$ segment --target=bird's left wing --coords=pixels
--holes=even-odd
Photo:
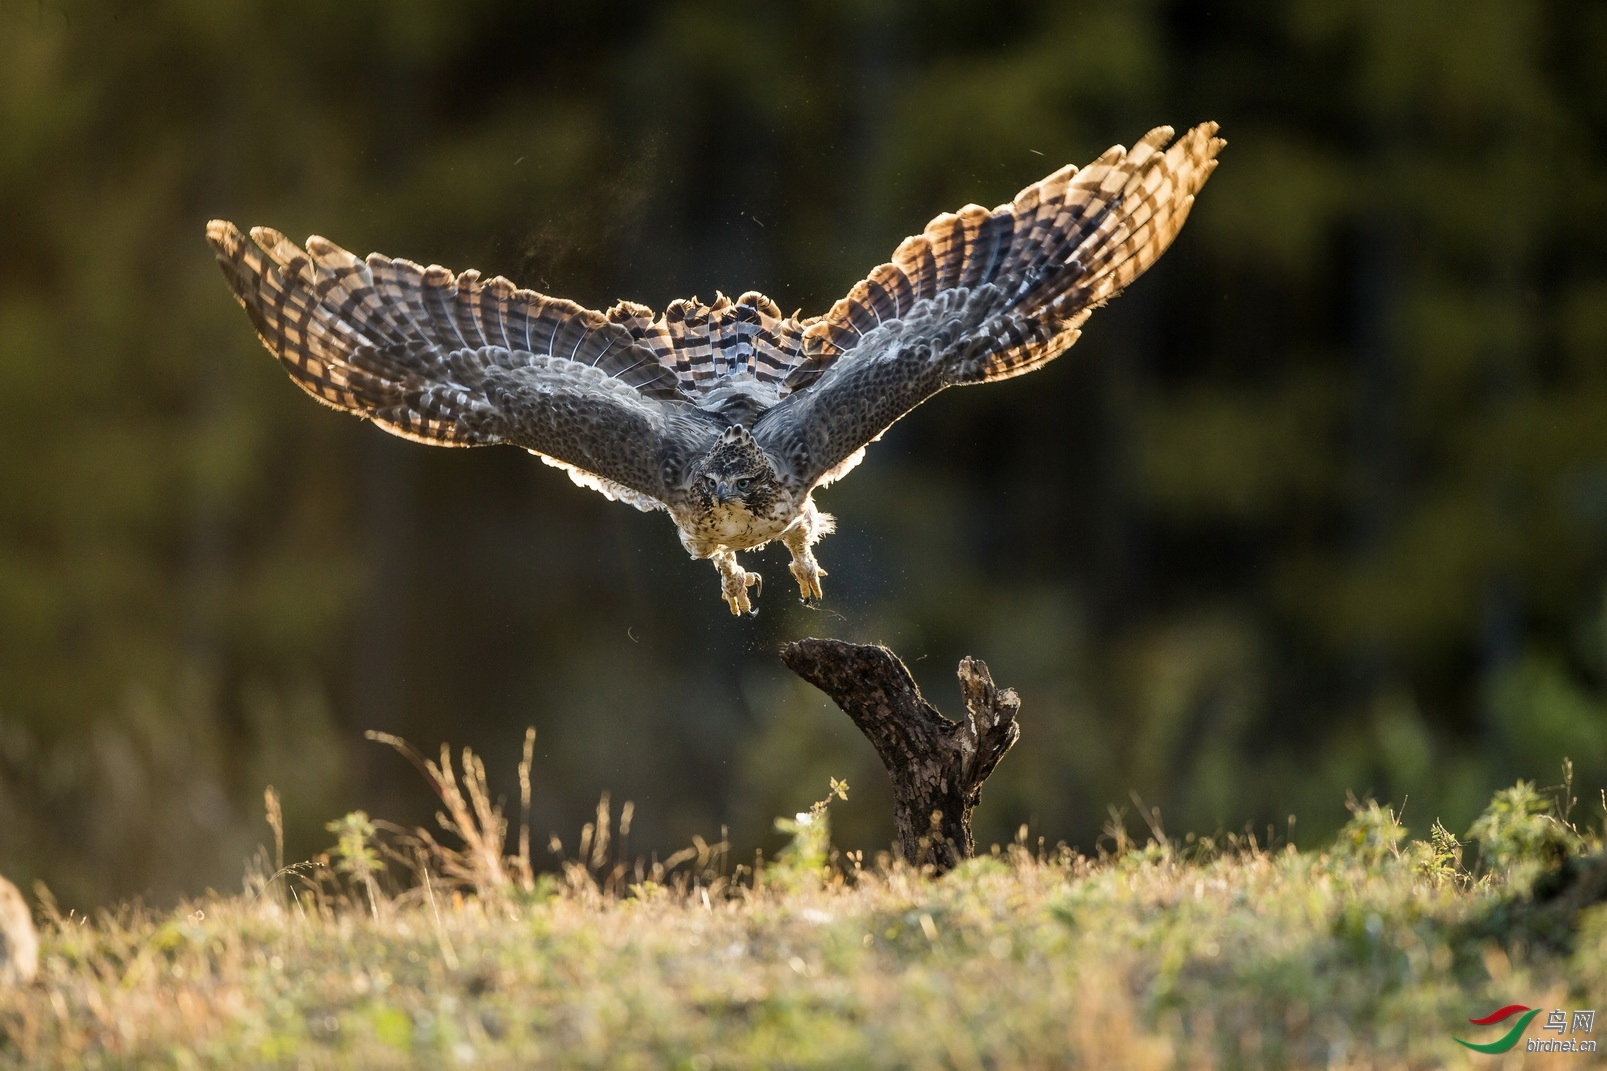
[[[1195,127],[1166,149],[1174,130],[1157,127],[1129,150],[1117,145],[1082,170],[1068,166],[1021,191],[1015,199],[990,211],[975,205],[938,217],[857,285],[824,316],[805,323],[802,358],[785,383],[791,393],[757,420],[753,434],[803,488],[828,482],[852,467],[863,447],[916,405],[948,386],[1010,378],[1040,367],[1073,345],[1089,312],[1121,291],[1161,255],[1178,233],[1224,142],[1215,137],[1216,123]]]
[[[688,462],[703,453],[719,432],[718,422],[689,403],[669,370],[626,327],[605,315],[563,300],[516,288],[507,280],[371,255],[363,260],[315,236],[302,248],[269,228],[254,228],[248,237],[226,221],[212,221],[206,231],[225,275],[264,343],[303,390],[330,406],[361,415],[398,436],[433,445],[472,446],[505,442],[525,448],[569,472],[576,482],[647,510],[676,500]]]

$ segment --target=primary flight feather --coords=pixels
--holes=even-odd
[[[782,539],[804,599],[819,599],[821,570],[811,548],[834,524],[813,502],[811,493],[843,476],[893,422],[945,387],[1009,378],[1039,368],[1073,345],[1089,312],[1121,291],[1159,257],[1176,236],[1224,143],[1206,122],[1174,141],[1171,127],[1155,128],[1130,150],[1116,145],[1083,169],[1065,166],[991,211],[974,204],[934,219],[820,317],[788,318],[763,294],[675,301],[661,314],[625,301],[602,313],[493,279],[371,254],[362,259],[316,235],[302,248],[268,227],[242,231],[217,219],[206,230],[226,277],[262,340],[302,389],[328,405],[363,416],[396,435],[437,446],[514,444],[567,471],[575,482],[645,510],[667,510],[691,556],[713,560],[732,613],[748,612],[759,575],[740,567],[735,553]]]

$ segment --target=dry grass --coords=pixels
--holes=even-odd
[[[1473,1055],[1451,1041],[1470,1017],[1514,1001],[1542,1007],[1591,1007],[1607,993],[1607,908],[1586,909],[1572,938],[1527,925],[1506,884],[1462,871],[1449,841],[1409,844],[1386,810],[1364,807],[1332,852],[1267,851],[1250,842],[1121,844],[1100,859],[1010,846],[938,880],[896,865],[827,859],[825,804],[791,822],[794,846],[760,873],[725,871],[720,847],[704,845],[666,867],[632,867],[613,856],[606,810],[560,877],[531,873],[527,837],[511,857],[500,852],[505,825],[471,756],[456,776],[447,756],[424,766],[462,846],[415,834],[376,835],[367,849],[385,867],[366,871],[352,860],[357,844],[300,868],[264,870],[241,896],[211,896],[165,914],[127,908],[90,919],[46,913],[39,981],[0,994],[0,1067],[368,1067],[829,1068],[1519,1067],[1517,1060]],[[1515,1053],[1525,1067],[1584,1067],[1585,1057]]]

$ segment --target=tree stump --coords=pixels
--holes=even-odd
[[[863,645],[809,637],[786,645],[780,657],[800,677],[824,691],[856,724],[877,750],[891,779],[895,801],[894,819],[900,853],[906,861],[944,872],[975,853],[969,817],[980,800],[982,785],[1019,737],[1019,698],[1013,689],[997,689],[984,662],[968,657],[961,660],[957,675],[968,712],[962,722],[949,721],[924,699],[906,666],[892,651],[882,645]]]

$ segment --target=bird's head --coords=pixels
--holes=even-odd
[[[734,426],[726,430],[694,469],[692,493],[709,508],[725,505],[737,505],[756,515],[765,516],[784,490],[772,463],[746,427]]]

